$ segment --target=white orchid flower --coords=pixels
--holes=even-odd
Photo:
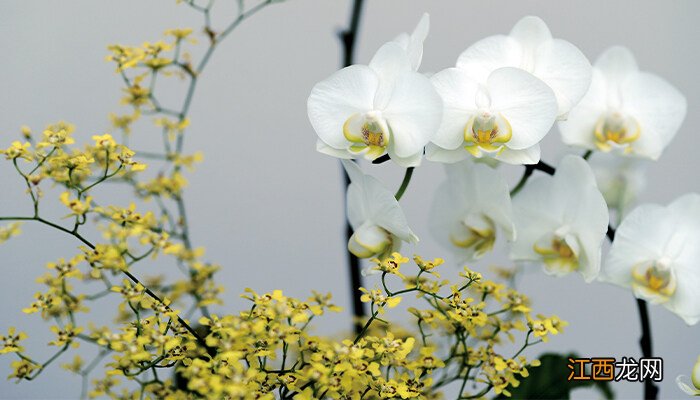
[[[432,233],[443,246],[455,252],[459,263],[468,262],[480,258],[492,249],[496,239],[497,226],[505,233],[509,240],[513,240],[515,235],[509,191],[507,183],[501,174],[489,166],[468,161],[445,165],[447,180],[440,185],[435,194],[430,220]]]
[[[700,356],[694,366],[691,375],[691,379],[692,387],[684,382],[682,381],[687,377],[681,375],[676,378],[676,382],[680,389],[690,396],[700,396]]]
[[[696,324],[700,319],[700,263],[700,194],[688,194],[679,198],[666,207],[652,204],[645,204],[634,209],[623,221],[617,230],[614,241],[600,277],[601,280],[632,289],[636,297],[665,307],[679,316],[689,325]]]
[[[657,160],[673,138],[684,120],[687,106],[685,97],[673,86],[661,78],[650,73],[640,71],[632,54],[626,47],[613,47],[602,53],[594,65],[592,82],[589,90],[579,104],[570,112],[568,120],[558,124],[563,140],[566,144],[608,152],[613,150],[617,152]]]
[[[388,190],[374,177],[364,174],[360,167],[354,162],[347,160],[342,160],[343,165],[351,180],[347,193],[347,215],[354,232],[348,243],[348,250],[359,258],[366,258],[377,257],[382,259],[399,250],[402,241],[413,243],[418,242],[418,238],[411,230],[402,209],[392,193]]]
[[[484,85],[473,79],[467,71],[459,68],[450,68],[433,75],[432,80],[436,89],[443,99],[444,107],[443,119],[439,129],[426,149],[426,158],[433,161],[450,163],[462,160],[471,156],[479,158],[486,156],[511,164],[534,164],[540,160],[540,150],[539,143],[548,132],[555,121],[557,113],[557,103],[553,91],[540,80],[531,74],[520,69],[507,67],[498,69],[490,73]]]
[[[394,41],[382,46],[375,55],[368,66],[355,65],[339,70],[327,79],[315,85],[308,100],[307,105],[309,119],[318,136],[317,151],[341,158],[354,158],[360,155],[372,161],[386,153],[398,164],[403,167],[419,166],[424,148],[439,126],[442,114],[442,102],[428,78],[414,71],[407,51]]]
[[[603,197],[597,187],[594,175],[587,163],[581,157],[569,155],[562,160],[553,177],[539,177],[531,180],[513,200],[515,224],[518,235],[511,248],[511,258],[515,260],[541,263],[548,274],[560,276],[576,271],[582,274],[587,283],[592,281],[600,272],[601,247],[606,234],[609,220],[608,209]]]
[[[624,157],[620,157],[610,153],[596,152],[590,157],[588,161],[595,175],[598,186],[606,201],[610,210],[614,211],[620,219],[627,213],[636,202],[639,195],[643,190],[646,185],[646,173],[647,161],[638,158]]]
[[[494,70],[503,67],[513,67],[522,69],[534,75],[546,83],[555,93],[558,105],[557,115],[564,118],[571,108],[579,102],[586,92],[591,81],[591,67],[589,61],[577,47],[565,40],[553,38],[546,24],[539,17],[529,16],[520,20],[512,29],[509,35],[494,35],[478,41],[461,54],[456,67],[466,70],[476,79],[483,83]]]
[[[413,70],[417,71],[421,65],[423,54],[423,44],[429,32],[429,13],[424,13],[413,32],[411,34],[405,33],[400,34],[394,41],[402,47],[406,51]]]

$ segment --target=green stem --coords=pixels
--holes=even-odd
[[[408,167],[405,172],[405,174],[402,182],[401,185],[396,193],[395,197],[398,202],[401,199],[405,192],[411,180],[412,175],[413,173],[414,167]]]

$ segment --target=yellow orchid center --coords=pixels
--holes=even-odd
[[[495,225],[491,219],[482,214],[472,214],[457,224],[450,234],[450,240],[452,244],[458,247],[468,249],[474,249],[476,257],[480,257],[492,249],[494,245],[496,237],[496,229]]]
[[[594,134],[597,148],[602,151],[608,152],[614,148],[624,148],[625,153],[632,152],[631,143],[637,140],[641,134],[641,128],[637,120],[630,116],[626,116],[618,112],[612,112],[606,114],[599,118],[594,127]]]
[[[369,112],[364,114],[354,114],[347,119],[343,126],[343,133],[345,137],[351,144],[349,150],[356,154],[364,154],[365,157],[372,160],[380,156],[385,152],[390,140],[389,128],[387,123],[381,116],[380,112]]]
[[[639,264],[633,268],[632,273],[633,282],[632,283],[634,290],[645,297],[657,302],[669,300],[667,299],[673,295],[676,289],[676,281],[671,269],[667,267],[667,262],[651,261],[653,262]]]
[[[512,129],[510,123],[500,114],[494,114],[488,111],[480,111],[468,121],[464,129],[464,137],[466,144],[465,149],[473,155],[481,158],[482,152],[491,153],[497,153],[503,150],[504,146],[512,137]]]
[[[576,251],[561,237],[555,235],[550,237],[546,237],[537,241],[533,246],[534,251],[541,256],[545,265],[547,271],[556,275],[563,275],[574,271],[579,268],[579,260]]]

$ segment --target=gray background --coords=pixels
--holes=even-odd
[[[291,295],[304,296],[312,289],[332,291],[340,304],[348,305],[343,235],[343,198],[337,161],[314,150],[316,137],[307,120],[305,102],[312,85],[337,69],[340,51],[334,32],[347,23],[348,1],[294,0],[270,7],[241,26],[220,48],[202,79],[192,110],[192,123],[187,142],[187,151],[203,150],[206,160],[190,178],[187,194],[194,243],[207,246],[207,257],[224,265],[216,280],[226,287],[226,306],[220,312],[236,312],[243,304],[238,295],[247,286],[259,291],[282,288]],[[688,116],[680,132],[660,160],[648,169],[649,187],[642,200],[665,203],[686,192],[700,190],[694,171],[699,165],[697,156],[700,115],[695,112],[700,99],[697,75],[700,3],[691,1],[580,1],[471,1],[467,2],[372,1],[366,4],[356,60],[365,63],[383,42],[412,29],[423,11],[431,12],[431,32],[426,42],[422,71],[436,71],[453,65],[459,53],[476,40],[495,33],[505,33],[523,15],[541,16],[556,36],[573,42],[593,61],[608,45],[621,44],[632,48],[642,68],[661,75],[678,87],[688,98]],[[104,61],[107,43],[137,44],[158,38],[166,27],[200,27],[199,15],[170,1],[80,1],[1,2],[0,18],[0,136],[3,147],[17,138],[20,125],[28,124],[37,132],[46,124],[63,118],[78,125],[78,139],[108,130],[107,113],[117,109],[121,85],[110,64]],[[532,297],[535,310],[557,314],[571,323],[566,333],[530,351],[531,357],[544,350],[575,351],[584,356],[638,356],[639,325],[634,300],[629,292],[602,284],[585,284],[578,275],[556,280],[536,271],[524,273],[518,287]],[[21,313],[41,287],[34,280],[45,271],[45,263],[73,253],[76,241],[42,226],[25,225],[24,235],[0,247],[0,332],[13,324],[30,333],[28,344],[38,359],[49,337],[46,326],[37,315],[27,316]],[[697,327],[688,328],[680,319],[660,307],[651,307],[655,354],[665,358],[662,398],[684,397],[673,381],[677,374],[688,374],[700,351]],[[402,204],[421,243],[405,251],[430,257],[449,256],[427,233],[427,214],[434,189],[443,178],[442,166],[425,162],[417,171]],[[80,380],[54,365],[35,382],[16,384],[0,379],[0,397],[77,397]],[[0,167],[0,215],[27,213],[30,207],[9,162]],[[144,125],[134,134],[135,148],[158,149],[159,135],[154,127]],[[565,150],[555,129],[545,140],[543,159],[556,163]],[[402,171],[389,163],[371,170],[390,187],[398,187]],[[612,386],[621,398],[641,398],[641,384],[616,383]],[[323,321],[319,331],[330,333],[344,329],[347,313]],[[136,270],[141,277],[167,269],[167,265],[142,264]],[[129,194],[117,186],[103,190],[124,206]],[[496,255],[474,266],[484,271],[489,264],[508,265],[504,257]],[[110,313],[116,302],[114,296],[97,305],[93,311]],[[7,375],[13,356],[0,357],[0,375]],[[65,212],[59,205],[46,205],[47,214],[59,218]],[[232,12],[234,2],[221,1],[217,15]],[[519,166],[502,168],[513,182],[521,172]],[[578,392],[579,397],[593,396],[590,392]]]

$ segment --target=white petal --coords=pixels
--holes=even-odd
[[[320,153],[326,154],[337,158],[346,159],[351,159],[355,156],[346,149],[337,149],[329,146],[324,142],[320,139],[317,139],[316,148]]]
[[[401,76],[397,81],[389,103],[383,112],[383,116],[389,124],[391,131],[390,149],[400,157],[409,157],[422,152],[424,147],[433,137],[441,122],[443,105],[440,97],[427,77],[415,72],[409,72]]]
[[[534,16],[526,16],[517,22],[515,26],[512,29],[509,36],[516,40],[528,51],[533,51],[542,44],[552,39],[552,35],[544,21],[538,17]]]
[[[609,282],[625,287],[630,287],[632,280],[632,270],[635,265],[646,262],[663,258],[664,246],[673,231],[672,224],[665,223],[668,214],[664,207],[652,204],[645,204],[634,209],[626,216],[616,231],[615,239],[601,271],[600,279]]]
[[[412,242],[418,240],[408,226],[405,216],[393,193],[386,189],[382,183],[372,176],[365,174],[357,164],[351,161],[341,160],[352,182],[347,191],[348,217],[354,229],[358,228],[369,221],[406,241]]]
[[[555,174],[552,194],[555,201],[566,205],[564,212],[564,220],[578,233],[587,230],[591,230],[603,237],[606,231],[609,220],[607,206],[602,195],[598,189],[595,177],[589,165],[583,158],[573,155],[567,155],[561,161]]]
[[[552,177],[540,176],[529,180],[526,186],[512,199],[515,228],[518,236],[511,246],[510,257],[514,260],[539,260],[540,256],[534,252],[533,246],[542,236],[553,233],[561,224],[561,204],[553,202],[550,194]]]
[[[666,256],[676,254],[673,267],[677,281],[676,290],[668,306],[671,310],[679,315],[690,325],[697,323],[700,318],[700,293],[698,289],[700,285],[700,268],[697,261],[700,257],[700,213],[700,195],[691,192],[675,200],[666,208],[670,214],[668,220],[674,227],[674,236],[670,239],[681,242],[677,248],[671,248],[671,242],[666,247]]]
[[[633,145],[635,153],[645,155],[657,160],[663,150],[675,136],[685,117],[687,106],[686,99],[677,89],[661,78],[653,74],[640,72],[633,74],[627,78],[621,87],[624,109],[638,121],[641,127],[641,134],[639,138]]]
[[[602,72],[603,76],[606,80],[607,85],[613,90],[617,90],[617,85],[621,84],[629,75],[639,70],[633,54],[628,48],[621,46],[613,46],[604,51],[598,58],[594,64],[595,68]]]
[[[440,147],[432,143],[427,143],[425,151],[425,156],[429,161],[445,163],[453,163],[461,161],[467,159],[471,157],[464,148],[459,147],[453,150],[447,150]]]
[[[607,207],[603,197],[598,189],[594,174],[587,162],[581,157],[574,155],[566,155],[557,167],[553,187],[554,193],[557,197],[556,201],[562,202],[568,205],[565,211],[565,218],[576,228],[585,228],[594,223],[607,229],[608,219]],[[581,196],[589,196],[590,203],[583,202]]]
[[[354,230],[359,229],[359,227],[369,219],[369,211],[366,202],[364,175],[357,163],[347,160],[341,160],[343,166],[351,181],[346,193],[347,215],[350,223]]]
[[[511,240],[515,240],[515,230],[510,195],[508,185],[501,173],[494,169],[484,164],[473,163],[470,167],[472,172],[474,182],[473,187],[468,189],[474,191],[478,208],[506,233],[507,237]]]
[[[506,147],[494,158],[500,161],[510,164],[517,165],[535,164],[540,161],[541,153],[540,144],[536,144],[532,146],[521,150],[513,150]]]
[[[557,98],[558,106],[557,116],[562,116],[568,113],[574,105],[578,103],[586,93],[591,82],[592,69],[588,60],[578,48],[566,41],[559,39],[553,39],[539,46],[536,51],[535,58],[535,67],[533,74],[544,81],[554,92]]]
[[[699,390],[695,388],[691,387],[682,380],[687,377],[680,375],[676,377],[676,382],[679,388],[688,395],[691,396],[699,396],[700,394],[700,390]]]
[[[379,88],[374,99],[374,108],[379,109],[383,109],[389,101],[395,86],[397,78],[405,73],[411,71],[411,65],[407,53],[398,43],[392,42],[387,42],[375,54],[369,64],[369,66],[379,77]]]
[[[556,119],[557,113],[557,102],[554,93],[545,83],[531,74],[517,68],[502,68],[493,72],[488,79],[488,88],[491,99],[491,109],[500,112],[508,121],[512,128],[512,139],[505,145],[511,149],[520,150],[530,147],[538,143],[546,135]]]
[[[413,70],[416,71],[419,69],[423,55],[423,44],[429,32],[429,14],[424,13],[415,29],[411,35],[410,40],[406,48],[411,65]]]
[[[596,69],[593,69],[591,84],[586,94],[577,105],[568,114],[567,120],[558,122],[558,127],[561,133],[563,142],[568,145],[576,146],[591,149],[595,149],[595,138],[594,133],[595,125],[599,118],[605,115],[608,109],[607,99],[608,91],[606,80],[602,72]]]
[[[356,230],[353,236],[355,241],[363,247],[363,248],[371,250],[375,254],[381,251],[384,247],[388,245],[391,237],[382,229],[368,222]]]
[[[439,129],[431,141],[444,149],[452,150],[461,147],[464,141],[464,129],[470,117],[477,109],[475,101],[480,84],[470,77],[466,71],[456,68],[448,68],[432,76],[431,80],[436,90],[442,98],[444,109],[442,121]]]
[[[379,84],[378,77],[369,67],[354,65],[337,71],[327,79],[316,84],[312,90],[307,102],[308,117],[319,138],[329,146],[338,149],[344,149],[348,147],[349,143],[343,135],[342,127],[346,120],[355,113],[363,113],[372,109],[374,97]]]
[[[400,34],[399,34],[393,41],[403,48],[403,49],[407,49],[409,44],[410,39],[410,35],[408,33],[404,32]]]
[[[341,163],[343,166],[350,179],[351,183],[358,183],[358,185],[364,185],[364,180],[365,174],[357,163],[353,161],[345,160],[341,160]]]
[[[406,241],[410,241],[415,236],[409,227],[405,216],[399,204],[394,197],[394,194],[384,187],[375,177],[365,175],[365,197],[366,205],[368,209],[368,218],[384,229]]]
[[[482,215],[490,219],[512,239],[514,234],[514,229],[512,219],[512,212],[507,184],[499,172],[483,164],[478,164],[468,161],[444,166],[448,179],[440,185],[435,195],[431,211],[431,230],[433,234],[444,247],[457,253],[460,257],[459,262],[472,261],[476,256],[474,248],[464,248],[453,246],[449,235],[471,216]]]
[[[390,148],[388,153],[392,161],[393,161],[399,166],[404,168],[413,167],[417,167],[421,165],[423,155],[422,152],[418,152],[408,157],[400,157],[394,153],[392,148]]]
[[[503,35],[498,35],[485,38],[472,45],[459,56],[456,66],[466,71],[475,79],[481,83],[485,84],[489,76],[494,70],[504,67],[520,67],[523,55],[522,46],[513,38]]]
[[[677,285],[672,300],[667,304],[669,309],[681,317],[689,325],[695,325],[700,319],[700,293],[698,293],[698,287],[700,287],[700,270],[699,272],[696,263],[690,267],[696,270],[689,274],[690,271],[677,272]],[[697,262],[697,258],[693,261]],[[697,245],[697,241],[696,243],[692,245]]]

